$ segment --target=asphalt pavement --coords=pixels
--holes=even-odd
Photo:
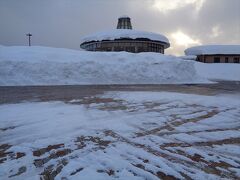
[[[232,81],[222,81],[217,83],[211,84],[201,84],[169,85],[80,85],[58,86],[0,86],[0,104],[14,103],[18,103],[27,101],[34,102],[57,101],[69,101],[73,99],[80,99],[89,96],[94,96],[109,91],[138,91],[167,92],[174,92],[195,94],[206,95],[229,94],[240,94],[240,82]]]

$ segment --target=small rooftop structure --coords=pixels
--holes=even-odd
[[[201,46],[198,46],[189,48],[185,50],[185,54],[189,56],[193,56],[191,55],[197,56],[196,60],[201,62],[210,63],[240,63],[239,61],[240,57],[240,45],[205,45]]]
[[[118,22],[117,29],[132,29],[131,20],[128,16],[123,16],[118,18]]]
[[[136,53],[143,52],[153,52],[164,53],[164,49],[170,47],[169,40],[163,35],[155,33],[135,30],[132,30],[131,19],[127,16],[123,16],[118,18],[118,22],[117,29],[108,31],[100,32],[82,38],[81,41],[80,47],[89,51],[124,51]]]

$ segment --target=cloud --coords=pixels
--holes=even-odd
[[[178,31],[172,33],[168,35],[169,38],[171,43],[171,47],[165,51],[169,54],[179,55],[183,55],[184,50],[189,47],[193,46],[200,45],[202,44],[201,40],[190,35],[180,30],[176,30]]]
[[[219,37],[222,33],[222,32],[219,25],[212,27],[212,34],[211,32],[210,37],[214,38]]]
[[[29,32],[33,34],[32,41],[32,45],[38,45],[76,49],[79,49],[80,39],[89,34],[97,32],[116,28],[118,16],[125,14],[131,17],[132,21],[133,29],[153,32],[165,35],[171,42],[171,48],[166,50],[166,54],[183,54],[186,46],[191,46],[199,44],[240,44],[240,0],[70,0],[40,0],[0,0],[0,44],[5,45],[27,45],[27,39],[25,34]]]
[[[191,37],[185,33],[184,34],[181,30],[177,30],[179,31],[172,33],[170,37],[173,41],[173,42],[175,45],[189,47],[191,45],[200,45],[201,43],[202,42],[198,39],[195,39]]]
[[[206,0],[155,0],[153,4],[153,7],[163,13],[166,13],[173,10],[180,8],[182,8],[189,5],[193,5],[196,10],[199,11],[202,7],[205,1]]]

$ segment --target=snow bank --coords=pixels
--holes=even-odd
[[[215,80],[223,80],[236,81],[240,81],[240,64],[230,64],[232,63],[227,64],[223,63],[224,64],[218,63],[214,63],[214,64],[195,62],[195,68],[198,74],[208,79]]]
[[[240,81],[240,64],[236,64],[228,63],[229,64],[223,63],[217,63],[211,64],[213,63],[207,63],[195,62],[195,68],[197,72],[197,74],[210,80],[225,80],[236,81]],[[194,61],[196,60],[196,56],[194,55],[187,55],[178,57],[184,60],[190,60]]]
[[[197,56],[193,55],[190,55],[186,56],[180,56],[178,57],[184,60],[196,60]]]
[[[94,41],[111,40],[125,38],[129,38],[133,39],[140,38],[146,38],[155,41],[160,41],[166,43],[166,48],[170,46],[169,40],[164,36],[160,34],[149,32],[141,31],[126,29],[117,29],[113,30],[101,32],[100,32],[87,36],[81,39],[81,43],[86,42]]]
[[[209,82],[198,75],[194,67],[194,61],[186,61],[172,56],[168,56],[156,53],[144,53],[136,54],[124,52],[90,52],[65,49],[42,47],[4,47],[0,47],[0,86],[13,85],[64,85],[97,84],[149,84],[204,83]]]
[[[188,55],[200,55],[205,54],[209,55],[218,54],[240,54],[240,45],[207,45],[203,46],[198,46],[189,48],[185,50],[185,54]]]

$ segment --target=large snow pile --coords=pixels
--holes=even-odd
[[[163,35],[155,33],[150,32],[140,31],[128,29],[116,29],[114,30],[100,32],[87,36],[81,39],[81,42],[99,41],[106,40],[111,40],[125,38],[137,39],[138,38],[145,38],[156,41],[160,41],[165,43],[167,44],[166,47],[169,47],[170,44],[168,39]]]
[[[205,55],[222,54],[240,54],[240,45],[207,45],[203,46],[198,46],[189,48],[185,50],[185,54],[188,55],[200,55],[205,54]]]
[[[100,84],[147,84],[198,83],[209,82],[197,74],[194,65],[195,61],[186,61],[172,56],[168,56],[156,53],[144,53],[136,54],[124,52],[90,52],[65,49],[41,47],[4,47],[0,47],[0,86],[13,85],[55,85]]]

